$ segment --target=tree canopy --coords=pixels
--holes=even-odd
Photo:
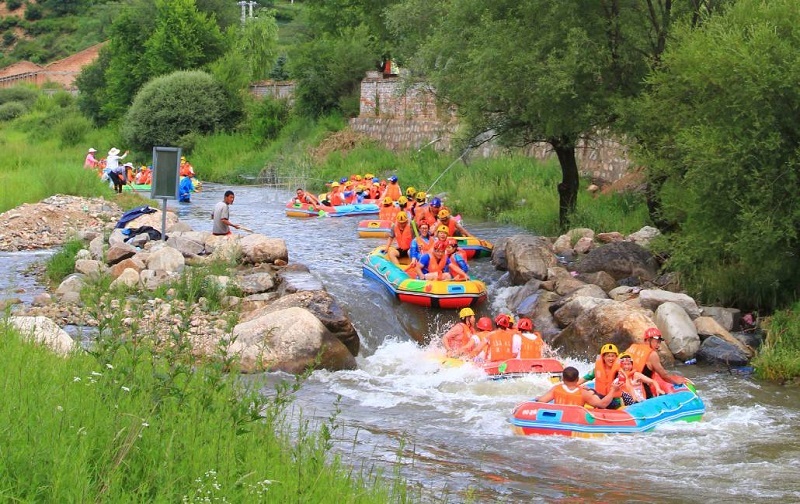
[[[650,178],[657,181],[661,217],[677,231],[671,234],[668,250],[672,267],[683,273],[690,287],[710,301],[770,307],[796,297],[800,272],[797,250],[800,245],[800,203],[796,196],[800,188],[800,125],[797,121],[800,93],[796,85],[800,77],[800,11],[793,0],[739,0],[723,14],[707,19],[701,31],[684,26],[674,32],[675,41],[666,49],[660,69],[648,80],[649,91],[637,102],[638,160],[647,166]]]

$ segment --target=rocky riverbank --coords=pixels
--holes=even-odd
[[[72,345],[71,338],[58,327],[68,325],[104,329],[115,325],[124,337],[147,337],[158,344],[173,344],[178,332],[198,356],[234,356],[240,371],[281,370],[298,374],[309,366],[333,370],[354,368],[360,340],[348,316],[304,265],[291,264],[284,240],[256,234],[220,237],[192,230],[172,213],[167,213],[167,241],[154,240],[142,229],[161,227],[162,214],[157,209],[128,222],[121,228],[114,228],[123,211],[105,200],[55,196],[34,205],[25,205],[0,216],[0,222],[37,223],[50,229],[47,233],[37,232],[33,225],[27,234],[12,230],[0,239],[11,250],[28,250],[59,245],[72,236],[84,239],[87,247],[77,253],[74,273],[65,278],[54,292],[38,295],[30,306],[16,306],[13,322],[29,331],[36,326],[36,339],[51,342],[61,350]],[[202,291],[201,295],[186,297],[187,284]],[[107,292],[91,292],[105,286]]]
[[[507,283],[519,287],[507,301],[510,309],[519,316],[531,318],[546,341],[563,352],[593,359],[602,344],[613,343],[622,349],[642,340],[646,329],[656,327],[661,331],[667,344],[661,347],[662,362],[668,365],[676,361],[690,361],[695,358],[709,362],[735,366],[746,365],[760,343],[760,336],[753,328],[753,322],[734,308],[701,306],[690,296],[680,291],[678,279],[671,274],[660,275],[657,258],[646,248],[658,232],[653,228],[645,228],[629,236],[613,233],[595,234],[591,229],[575,229],[559,237],[550,239],[525,235],[512,236],[495,245],[492,261],[498,269],[508,271]]]

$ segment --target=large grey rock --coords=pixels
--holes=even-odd
[[[622,303],[606,300],[597,300],[596,306],[582,312],[553,340],[553,345],[561,348],[569,355],[577,355],[594,360],[599,347],[605,343],[614,343],[620,348],[626,348],[635,342],[640,341],[646,329],[654,326],[650,312],[646,310],[633,308]],[[671,360],[671,353],[666,352]],[[582,298],[590,301],[592,298]]]
[[[270,238],[260,234],[250,234],[240,239],[239,243],[242,251],[242,259],[244,263],[254,264],[267,263],[275,263],[277,259],[288,263],[288,251],[285,241],[279,238]]]
[[[683,361],[693,358],[700,346],[700,339],[694,324],[689,316],[683,308],[677,304],[670,302],[666,302],[657,307],[655,314],[655,321],[656,325],[660,330],[670,350],[674,356]]]
[[[110,246],[106,253],[106,263],[109,265],[113,265],[118,263],[125,259],[132,257],[137,254],[137,249],[134,247],[126,243],[115,243],[110,245]]]
[[[701,338],[706,338],[712,336],[716,336],[732,345],[737,346],[741,352],[749,358],[753,357],[755,353],[754,348],[745,343],[733,335],[718,323],[714,318],[703,316],[695,319],[694,324],[697,331]]]
[[[98,277],[104,270],[104,265],[99,261],[91,259],[78,259],[75,263],[75,272],[83,274],[89,277]]]
[[[185,260],[182,254],[177,250],[169,246],[165,246],[151,253],[147,260],[147,269],[157,271],[164,271],[176,273],[182,271],[185,265]]]
[[[608,293],[616,288],[616,282],[613,277],[604,271],[589,273],[577,275],[577,279],[587,283],[596,285]]]
[[[79,260],[87,260],[92,259],[92,255],[90,251],[87,249],[82,249],[77,252],[75,257],[76,261]]]
[[[90,242],[89,247],[89,251],[92,259],[99,260],[104,260],[104,250],[105,244],[104,240],[102,236],[98,236]]]
[[[506,304],[510,311],[514,313],[518,312],[518,307],[527,299],[538,292],[541,287],[541,280],[533,279],[522,286],[509,289],[514,289],[512,294],[508,295],[506,299]]]
[[[645,226],[636,232],[631,234],[627,237],[628,240],[641,246],[645,248],[648,248],[652,240],[661,234],[657,228],[649,226]]]
[[[496,269],[501,271],[505,271],[508,269],[507,258],[505,250],[505,244],[508,238],[502,238],[495,242],[492,251],[491,258],[491,262]]]
[[[670,302],[678,305],[683,308],[690,317],[694,319],[700,316],[700,310],[694,299],[687,295],[682,293],[676,293],[659,289],[644,289],[639,292],[639,299],[641,306],[655,311],[662,303]]]
[[[279,272],[277,276],[280,281],[280,285],[277,292],[282,296],[288,294],[305,291],[315,291],[324,290],[324,286],[322,285],[321,281],[306,269],[300,268],[285,268]]]
[[[115,228],[111,233],[108,240],[109,247],[112,247],[116,245],[121,245],[126,244],[127,235],[122,232],[124,231],[120,228]]]
[[[711,317],[723,328],[728,331],[739,330],[741,319],[741,311],[735,308],[717,307],[701,306],[700,308],[702,315]]]
[[[240,356],[240,368],[242,372],[256,372],[264,370],[302,373],[308,368],[332,370],[353,369],[357,366],[354,357],[346,347],[328,331],[310,311],[297,307],[286,309],[266,314],[235,326],[232,333],[233,339],[228,352]],[[319,362],[315,361],[319,355]]]
[[[614,242],[594,249],[584,256],[576,265],[576,271],[583,274],[605,271],[617,281],[624,278],[635,277],[645,280],[651,280],[656,277],[658,265],[656,259],[650,252],[638,245],[630,242]]]
[[[323,290],[315,291],[301,291],[283,296],[249,313],[243,313],[240,320],[247,321],[271,313],[294,307],[306,309],[319,319],[328,330],[347,347],[354,356],[358,355],[360,347],[360,339],[350,319],[335,299],[327,292]]]
[[[140,273],[132,268],[127,268],[111,283],[109,288],[113,289],[121,287],[134,288],[138,288],[140,285]]]
[[[514,311],[520,317],[527,317],[531,319],[535,326],[536,330],[540,332],[545,342],[550,343],[560,333],[561,329],[557,324],[552,312],[553,306],[561,297],[551,291],[538,291],[521,302]]]
[[[272,274],[267,272],[255,272],[237,277],[235,282],[245,295],[257,294],[267,292],[275,288],[275,281]]]
[[[61,283],[55,292],[56,296],[63,296],[68,293],[73,292],[79,294],[85,283],[85,275],[78,273],[74,273],[67,276]]]
[[[697,354],[697,359],[707,362],[732,366],[743,366],[749,361],[749,357],[737,346],[717,336],[711,336],[703,341]]]
[[[521,285],[534,278],[541,280],[546,280],[548,273],[548,269],[558,264],[556,256],[549,241],[545,238],[531,235],[515,235],[508,238],[505,243],[505,251],[507,266],[512,284]]]
[[[12,316],[8,318],[9,324],[17,330],[21,336],[38,344],[44,345],[60,355],[68,355],[75,347],[74,342],[70,336],[53,321],[46,317],[40,316],[33,317],[27,316]]]
[[[575,321],[578,317],[602,304],[610,304],[615,303],[614,301],[597,297],[585,296],[574,296],[576,297],[563,298],[552,305],[555,310],[553,314],[556,321],[562,327],[566,327]]]
[[[167,245],[176,249],[182,253],[184,257],[192,257],[204,254],[205,252],[205,241],[207,238],[207,233],[191,232],[168,235],[170,236],[166,243]]]

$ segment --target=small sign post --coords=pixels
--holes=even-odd
[[[179,192],[180,169],[181,149],[173,147],[153,147],[153,171],[151,191],[151,199],[162,199],[162,240],[166,240],[166,222],[167,200],[170,199],[177,200]]]

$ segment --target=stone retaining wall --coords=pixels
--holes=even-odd
[[[360,110],[359,118],[350,119],[350,126],[353,130],[366,135],[392,150],[407,150],[428,147],[440,151],[450,151],[453,147],[453,135],[457,127],[454,111],[440,108],[436,103],[433,90],[427,86],[418,84],[406,88],[401,79],[393,76],[385,77],[379,72],[368,72],[361,85]],[[598,182],[611,183],[623,177],[632,165],[627,156],[628,148],[618,140],[608,136],[600,136],[580,141],[576,151],[580,172]],[[525,154],[538,159],[546,159],[553,155],[549,144],[539,143],[530,145],[523,150]],[[470,155],[481,157],[495,156],[508,150],[492,142],[488,142],[475,149]]]

